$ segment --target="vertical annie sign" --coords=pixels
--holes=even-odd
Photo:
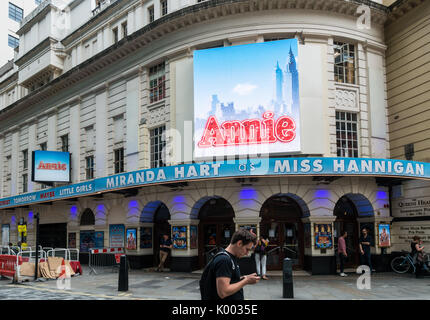
[[[296,39],[289,39],[262,43],[201,50],[194,51],[194,158],[209,158],[215,156],[259,154],[273,154],[291,152],[297,152],[301,150],[300,137],[300,115],[298,58],[298,44]]]

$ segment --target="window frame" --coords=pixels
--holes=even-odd
[[[153,66],[149,67],[148,73],[149,95],[149,103],[151,104],[162,100],[166,98],[166,65],[164,60],[163,62]]]
[[[8,46],[13,49],[17,48],[19,45],[19,38],[17,38],[9,34],[8,35]]]
[[[358,81],[357,72],[358,68],[357,63],[357,45],[353,43],[344,42],[340,41],[334,41],[333,44],[334,57],[333,61],[334,65],[334,82],[339,83],[357,85]],[[353,59],[352,78],[352,83],[349,79],[348,67],[347,64],[350,59]],[[340,55],[341,61],[337,63],[336,60]],[[346,51],[344,48],[346,45]],[[346,60],[345,57],[345,52],[346,54]]]
[[[114,173],[117,174],[125,172],[124,169],[124,147],[122,147],[120,148],[114,149]]]
[[[166,131],[166,124],[150,129],[150,136],[149,134],[150,142],[149,146],[150,148],[150,168],[154,168],[165,167],[166,165],[162,160],[162,151],[166,145],[166,139],[163,140],[163,135]]]
[[[10,19],[19,23],[23,20],[24,16],[24,9],[23,9],[20,7],[11,2],[9,2],[8,12],[8,16]],[[21,16],[20,20],[16,20],[19,19],[19,15],[21,15]]]
[[[69,146],[70,148],[69,141],[69,134],[65,134],[60,137],[61,141],[61,151],[64,152],[69,152]],[[64,138],[67,138],[67,142],[65,145],[64,141],[65,142]]]
[[[359,145],[360,138],[359,117],[359,113],[346,111],[336,110],[335,118],[336,124],[336,153],[338,157],[355,158],[360,157],[360,143]],[[351,141],[352,146],[350,147],[348,146]],[[352,129],[355,124],[355,131]],[[348,115],[351,117],[348,120]],[[343,113],[344,117],[341,117]],[[355,133],[355,139],[353,138]],[[354,142],[356,146],[354,148]],[[351,152],[353,154],[348,154]],[[345,146],[342,144],[345,143]]]
[[[85,157],[85,168],[86,180],[89,180],[94,179],[94,155],[90,155]],[[92,164],[89,167],[89,161],[87,161],[91,159],[90,163]]]

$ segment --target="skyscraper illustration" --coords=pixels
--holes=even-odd
[[[280,68],[278,60],[274,73],[274,93],[273,102],[275,113],[280,114],[290,114],[299,107],[298,74],[296,62],[291,46],[284,71]]]

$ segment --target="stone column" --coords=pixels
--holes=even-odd
[[[196,219],[183,219],[179,220],[167,220],[171,226],[171,233],[173,246],[172,253],[171,265],[170,267],[171,271],[187,272],[191,272],[198,268],[198,233],[197,236],[197,244],[196,248],[191,249],[191,236],[190,227],[194,226],[198,229],[198,225],[200,220]],[[174,237],[174,233],[175,227],[186,227],[186,248],[183,249],[179,248],[175,248]]]

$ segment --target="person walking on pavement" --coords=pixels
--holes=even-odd
[[[267,276],[266,275],[266,266],[267,256],[266,249],[270,240],[267,239],[262,235],[258,241],[254,251],[255,255],[256,267],[257,275],[261,277],[262,279],[267,280],[268,280]]]
[[[359,240],[359,245],[361,256],[360,255],[361,260],[361,264],[369,266],[371,272],[373,271],[371,261],[371,248],[370,250],[371,244],[371,238],[366,227],[362,229],[362,234]]]
[[[167,234],[164,234],[163,237],[160,242],[160,253],[159,251],[160,262],[158,266],[157,271],[163,272],[164,270],[164,264],[173,246],[172,243]]]
[[[227,248],[216,254],[212,261],[207,265],[202,275],[200,282],[200,286],[201,296],[203,300],[244,300],[243,286],[257,283],[260,279],[255,272],[249,275],[241,276],[240,269],[238,263],[238,259],[247,255],[256,243],[256,235],[245,229],[240,229],[233,234],[230,243]]]
[[[347,236],[347,232],[345,231],[343,231],[338,239],[338,251],[340,266],[340,276],[344,277],[347,276],[344,272],[344,264],[347,257],[346,244],[345,240]]]

